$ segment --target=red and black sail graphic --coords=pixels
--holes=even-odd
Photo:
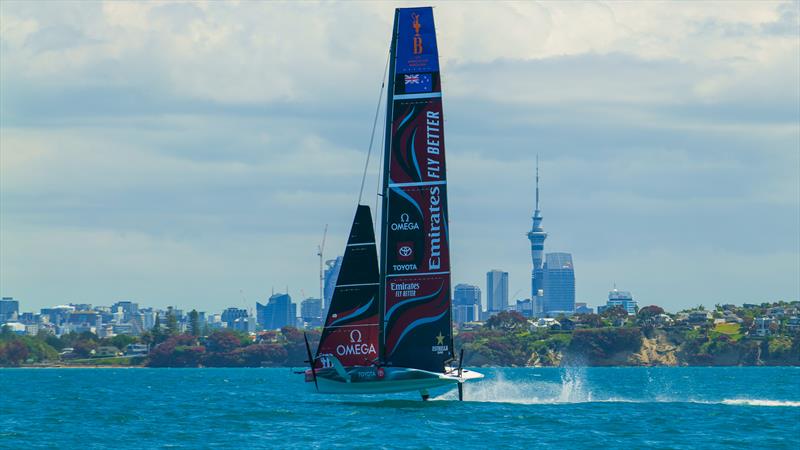
[[[359,205],[353,222],[327,317],[315,359],[315,368],[323,368],[330,364],[329,355],[337,358],[345,367],[370,365],[379,358],[379,321],[378,317],[379,305],[379,275],[375,239],[370,208],[364,205]]]
[[[381,268],[382,362],[387,365],[443,372],[445,362],[453,357],[451,322],[449,234],[448,229],[443,110],[437,48],[432,8],[397,8],[392,48],[391,76],[386,132],[386,149],[384,167]]]

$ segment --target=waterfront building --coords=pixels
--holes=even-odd
[[[472,322],[480,320],[481,306],[481,292],[478,286],[466,284],[459,284],[454,287],[453,310],[453,319],[456,324],[460,325],[467,322]]]
[[[322,300],[318,298],[307,298],[301,302],[301,316],[304,327],[312,327],[310,328],[321,326],[324,319],[322,317]]]
[[[127,356],[146,356],[149,352],[149,345],[142,343],[131,343],[126,346],[124,354]]]
[[[573,314],[575,307],[575,281],[574,268],[571,254],[567,253],[546,253],[543,269],[543,300],[544,314],[549,316],[554,317],[560,314],[569,315]]]
[[[337,258],[325,261],[326,268],[323,276],[324,280],[323,293],[322,317],[327,317],[327,312],[332,298],[339,272],[341,268],[343,257],[339,255]]]
[[[487,287],[487,310],[490,316],[501,311],[505,311],[508,307],[508,273],[497,269],[487,272],[487,279],[486,283]]]
[[[3,297],[0,301],[0,324],[7,322],[17,321],[19,312],[19,305],[18,301],[13,299],[13,297]]]
[[[221,315],[221,321],[226,324],[227,327],[233,329],[236,319],[244,318],[248,317],[247,309],[243,309],[232,307],[228,307]]]
[[[271,330],[278,329],[285,326],[296,326],[296,305],[292,303],[290,295],[286,294],[275,294],[270,297],[266,305],[261,304],[257,302],[256,306],[258,323],[263,329]]]
[[[703,324],[713,319],[713,315],[711,311],[703,310],[693,310],[688,313],[687,319],[689,323],[696,324]]]
[[[611,291],[609,292],[608,299],[605,306],[598,306],[598,313],[601,313],[608,309],[618,306],[626,310],[629,315],[635,315],[638,310],[638,305],[629,291],[619,291],[616,287]]]
[[[544,277],[543,270],[543,265],[544,243],[547,237],[547,233],[543,229],[541,223],[543,219],[540,208],[539,201],[539,177],[538,154],[536,160],[535,209],[532,218],[532,228],[527,234],[531,247],[532,266],[531,285],[531,300],[542,294]]]
[[[773,328],[777,330],[779,322],[777,319],[770,317],[756,317],[754,320],[755,332],[757,336],[763,337],[770,336],[773,332]]]

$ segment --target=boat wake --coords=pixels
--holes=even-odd
[[[800,401],[781,401],[775,400],[753,399],[725,399],[720,403],[727,405],[736,405],[755,406],[778,407],[800,407]]]
[[[604,395],[593,392],[587,385],[584,368],[568,368],[561,376],[561,383],[530,380],[508,380],[500,372],[496,377],[479,382],[466,384],[464,399],[468,402],[480,402],[534,405],[538,404],[547,405],[593,403],[684,403],[718,405],[765,407],[800,407],[800,401],[789,401],[765,399],[741,398],[715,400],[669,397],[671,396],[657,396],[650,398],[630,398]],[[457,401],[457,391],[454,389],[432,399],[436,401]]]

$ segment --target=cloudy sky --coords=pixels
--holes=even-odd
[[[294,298],[318,294],[316,248],[328,223],[327,257],[341,254],[354,209],[387,52],[393,3],[151,2],[4,2],[0,3],[0,295],[16,297],[25,311],[67,302],[106,304],[125,298],[160,307],[171,304],[213,311],[251,304],[287,287]],[[614,282],[645,304],[658,304],[673,310],[700,304],[800,298],[800,2],[445,3],[435,7],[444,87],[454,281],[485,285],[485,271],[496,267],[509,271],[513,298],[529,297],[530,253],[527,238],[533,206],[535,154],[540,154],[543,224],[549,235],[545,250],[574,253],[578,301],[599,305]],[[369,201],[374,201],[376,164],[368,177]]]

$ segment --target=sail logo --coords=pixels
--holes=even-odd
[[[414,13],[411,15],[412,19],[412,23],[411,25],[414,30],[415,34],[412,39],[413,45],[413,55],[419,55],[423,53],[423,45],[422,38],[420,34],[421,25],[419,21],[419,14]]]
[[[390,227],[392,231],[402,231],[419,230],[420,228],[418,222],[411,222],[409,214],[403,213],[400,217],[400,222],[392,223]]]
[[[436,345],[432,345],[432,351],[438,354],[442,354],[449,350],[449,346],[443,343],[446,337],[440,332],[438,336],[435,336],[436,341]]]
[[[336,348],[336,352],[339,356],[358,355],[369,355],[373,354],[377,355],[374,345],[373,343],[368,344],[362,342],[362,333],[357,329],[353,329],[350,333],[349,337],[350,341],[350,345],[339,344]]]
[[[430,245],[430,255],[428,261],[429,270],[437,270],[441,269],[441,262],[442,240],[441,230],[442,226],[442,209],[440,204],[442,200],[439,186],[433,186],[430,191],[430,205],[429,209],[430,215],[430,231],[428,234],[428,241]]]
[[[326,368],[332,368],[333,364],[331,360],[329,359],[334,356],[331,354],[321,354],[319,358],[320,361],[323,369]]]
[[[395,298],[399,298],[412,297],[417,295],[417,291],[420,287],[420,283],[411,283],[401,282],[397,283],[393,282],[390,285],[391,290],[393,293]]]
[[[405,241],[403,242],[398,242],[397,247],[398,261],[412,261],[414,258],[414,243],[410,241]]]

